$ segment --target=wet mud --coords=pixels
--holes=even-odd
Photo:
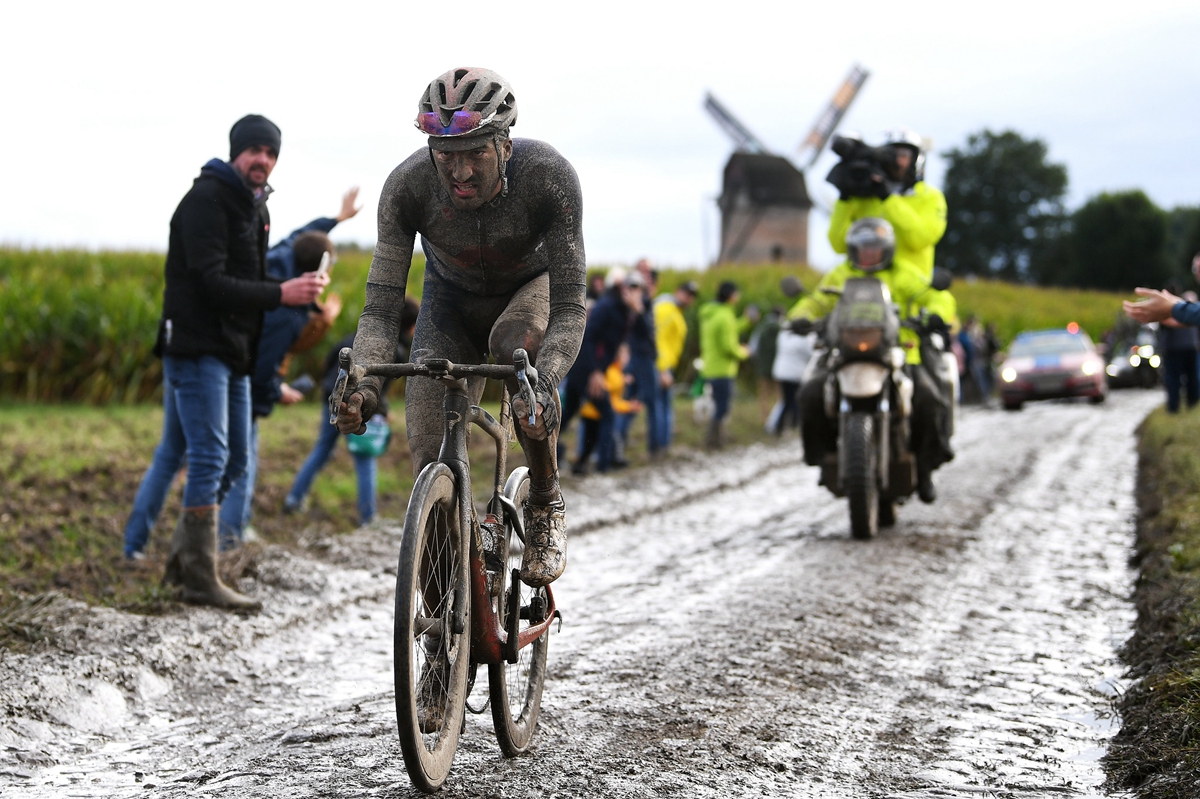
[[[959,419],[956,460],[938,472],[939,503],[903,505],[897,525],[869,543],[849,539],[847,506],[816,486],[816,470],[801,465],[796,439],[584,482],[566,495],[572,528],[569,568],[556,589],[565,624],[552,636],[540,727],[531,754],[510,761],[500,756],[488,715],[469,716],[453,771],[441,794],[448,797],[785,797],[1099,796],[1104,775],[1098,760],[1115,729],[1110,700],[1121,688],[1116,650],[1130,633],[1135,460],[1133,430],[1160,396],[1126,391],[1099,407],[1070,403],[1033,404],[1020,414],[973,410]],[[140,617],[63,602],[54,642],[0,661],[0,793],[6,797],[113,796],[411,797],[396,738],[391,689],[391,602],[399,529],[384,528],[307,542],[306,550],[267,549],[244,588],[264,598],[268,610],[250,618],[191,608],[165,617]],[[482,706],[487,687],[481,675],[473,703]]]

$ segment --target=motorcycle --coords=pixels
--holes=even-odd
[[[902,318],[886,284],[871,276],[847,280],[841,289],[824,289],[841,296],[830,315],[813,326],[826,346],[826,355],[811,362],[806,380],[823,368],[828,369],[823,392],[826,417],[837,420],[838,441],[836,454],[824,458],[821,482],[836,496],[849,499],[851,535],[856,539],[868,539],[896,522],[896,509],[917,489],[917,462],[910,445],[914,382],[905,369],[907,357],[898,337],[902,326],[918,331],[922,357],[945,392],[953,398],[958,366],[948,348],[944,331],[920,317]],[[949,272],[936,269],[931,288],[942,290],[950,286]]]

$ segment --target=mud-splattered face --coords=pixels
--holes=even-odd
[[[475,149],[452,151],[433,149],[433,159],[439,176],[457,210],[475,210],[498,195],[501,190],[500,170],[511,155],[512,149],[511,139],[502,142],[498,151],[492,140],[488,139]]]

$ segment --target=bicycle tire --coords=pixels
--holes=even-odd
[[[505,756],[514,757],[527,751],[536,729],[545,678],[549,630],[530,645],[519,650],[517,664],[503,663],[489,665],[489,689],[494,727],[499,745]],[[512,585],[513,570],[520,567],[523,545],[515,527],[507,521],[503,555],[506,566],[501,573],[502,586],[494,601],[499,619],[506,618],[506,604]],[[520,510],[529,492],[528,468],[520,467],[511,474],[506,484],[505,495]],[[538,588],[530,594],[530,600],[540,595],[545,607],[547,597],[545,589]],[[522,618],[519,627],[525,629],[537,620]],[[523,592],[529,587],[521,586]]]
[[[397,573],[394,638],[395,697],[399,740],[410,780],[419,790],[431,793],[439,789],[450,771],[464,720],[470,652],[470,616],[468,604],[465,629],[456,635],[451,625],[456,582],[470,580],[466,542],[458,520],[458,493],[454,474],[443,462],[427,465],[415,483],[407,511]],[[444,690],[439,725],[436,712],[421,717],[418,706],[420,692],[437,697]]]
[[[843,444],[846,461],[844,484],[849,503],[852,538],[868,540],[878,532],[879,496],[873,415],[863,412],[852,412],[846,418]]]

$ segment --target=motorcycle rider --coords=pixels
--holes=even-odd
[[[899,255],[894,232],[887,220],[866,217],[852,224],[843,244],[849,259],[825,276],[814,290],[794,305],[789,314],[791,320],[815,320],[827,316],[837,303],[839,296],[824,289],[840,289],[850,278],[873,277],[887,285],[903,319],[920,315],[930,327],[949,325],[956,322],[956,304],[951,293],[931,288],[928,277],[922,269]],[[949,442],[950,390],[923,364],[920,338],[916,331],[903,326],[900,331],[900,345],[906,349],[906,371],[914,384],[911,447],[916,457],[918,470],[918,496],[928,504],[937,498],[931,472],[954,457]],[[825,454],[837,452],[838,420],[825,414],[824,388],[828,374],[827,353],[821,356],[814,372],[804,383],[800,393],[800,413],[805,462],[811,465],[824,465]],[[823,468],[822,485],[828,479]]]
[[[426,262],[423,297],[411,351],[413,363],[432,356],[460,363],[481,363],[490,355],[498,362],[510,364],[514,348],[525,348],[538,369],[536,419],[532,425],[514,379],[510,383],[519,439],[530,469],[531,490],[524,511],[527,538],[520,579],[532,586],[543,586],[560,577],[566,563],[566,522],[556,455],[560,413],[557,386],[577,356],[584,329],[585,262],[581,221],[581,193],[575,170],[555,149],[540,141],[510,138],[509,129],[517,121],[517,104],[509,82],[495,72],[479,68],[457,68],[433,79],[420,98],[416,126],[428,135],[428,143],[405,160],[389,176],[378,205],[378,237],[353,350],[358,363],[390,363],[400,334],[399,325],[415,238],[419,233]],[[443,432],[443,387],[432,380],[409,380],[406,392],[407,432],[415,474],[438,457]],[[337,428],[345,433],[361,432],[379,403],[380,379],[364,378],[340,409]],[[483,380],[471,380],[468,386],[474,402],[481,400]]]
[[[882,149],[889,155],[880,173],[873,176],[874,196],[849,196],[843,190],[831,213],[828,237],[835,253],[847,254],[846,238],[852,224],[863,218],[882,218],[890,223],[895,233],[897,257],[921,269],[927,281],[932,274],[935,246],[945,232],[947,221],[947,207],[944,193],[924,181],[925,158],[921,137],[905,127],[886,132]]]

